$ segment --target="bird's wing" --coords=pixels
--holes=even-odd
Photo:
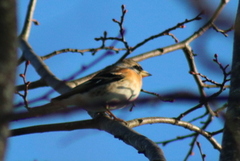
[[[97,74],[91,79],[84,83],[77,86],[68,92],[65,93],[59,96],[52,99],[53,100],[58,100],[65,99],[75,94],[80,93],[88,92],[91,89],[96,88],[102,85],[117,81],[118,81],[124,78],[124,75],[121,74],[117,72],[109,72],[107,73],[103,71],[101,72],[100,72]]]

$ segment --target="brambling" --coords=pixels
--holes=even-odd
[[[117,118],[109,111],[111,110],[121,108],[130,103],[134,101],[138,96],[140,92],[142,85],[142,78],[152,75],[143,70],[141,66],[136,62],[130,59],[126,59],[118,63],[111,65],[107,67],[102,70],[92,78],[86,82],[82,84],[77,86],[70,91],[59,96],[53,99],[52,99],[51,103],[65,107],[74,106],[82,108],[89,112],[106,112],[115,119]]]

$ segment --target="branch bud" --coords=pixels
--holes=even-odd
[[[25,63],[27,64],[25,65],[29,65],[30,63],[30,61],[28,59]]]
[[[125,5],[123,5],[121,7],[123,11],[125,9]]]
[[[193,71],[189,71],[189,73],[194,75],[197,74]]]

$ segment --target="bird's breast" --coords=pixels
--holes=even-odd
[[[143,83],[138,81],[138,82],[126,79],[122,79],[122,80],[107,84],[101,86],[97,89],[93,89],[88,92],[84,93],[81,97],[81,100],[85,99],[84,100],[84,105],[81,105],[88,111],[93,111],[97,112],[104,111],[107,109],[115,109],[123,107],[133,101],[137,98],[140,92],[142,84]]]

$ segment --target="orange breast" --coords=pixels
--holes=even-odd
[[[129,69],[122,69],[117,72],[121,72],[123,76],[125,76],[124,80],[125,79],[128,80],[129,82],[133,82],[131,83],[130,83],[132,87],[139,90],[139,92],[142,86],[142,76],[138,74],[133,70]]]

